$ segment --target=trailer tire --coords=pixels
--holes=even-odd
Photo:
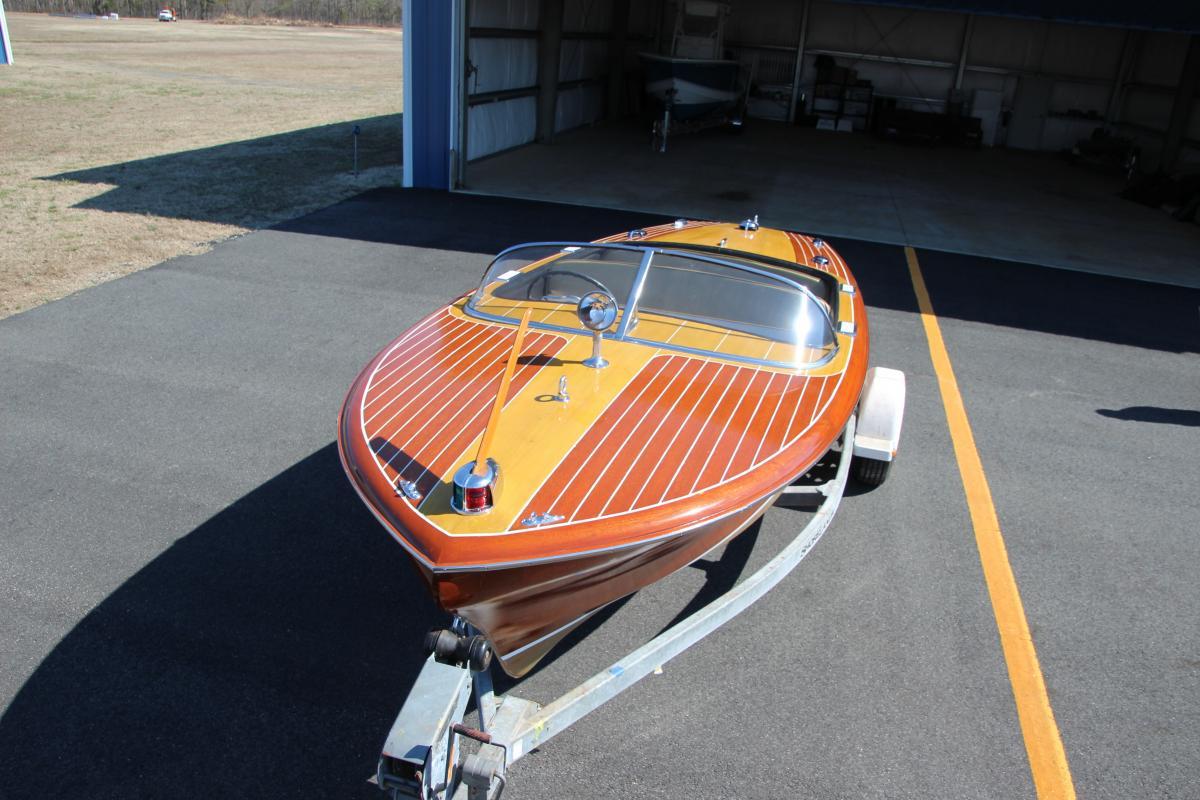
[[[854,458],[851,465],[853,478],[860,484],[873,487],[883,484],[889,473],[891,462],[865,458]]]

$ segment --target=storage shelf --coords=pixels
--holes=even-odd
[[[843,119],[849,121],[854,131],[866,130],[873,100],[873,86],[851,82],[819,81],[814,84],[812,104],[812,111],[818,118],[832,120],[836,122]]]

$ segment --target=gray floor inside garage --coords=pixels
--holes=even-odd
[[[792,126],[752,119],[740,135],[718,128],[672,138],[666,153],[652,151],[645,124],[624,120],[560,134],[551,145],[527,146],[473,162],[466,169],[467,190],[550,202],[564,198],[595,207],[630,209],[655,214],[738,220],[759,213],[764,224],[880,243],[898,244],[1200,288],[1200,225],[1176,221],[1167,214],[1120,198],[1124,177],[1085,166],[1072,166],[1063,155],[988,148],[937,147]]]
[[[361,506],[341,472],[333,445],[335,418],[346,387],[372,354],[429,309],[474,285],[490,254],[521,239],[588,238],[654,222],[654,216],[466,195],[380,190],[269,231],[259,231],[0,322],[0,798],[379,796],[366,782],[389,724],[418,668],[420,636],[440,619],[396,547]],[[633,690],[516,765],[506,798],[616,797],[1007,798],[1033,796],[1023,743],[934,375],[900,247],[834,238],[859,278],[870,311],[873,361],[908,373],[909,401],[901,461],[883,488],[847,497],[831,529],[806,561],[760,604]],[[1200,291],[921,250],[919,254],[980,450],[1080,797],[1191,797],[1200,781],[1200,615],[1197,460],[1200,444]],[[517,687],[524,696],[547,700],[650,636],[688,604],[767,558],[798,524],[798,512],[776,508],[714,563],[690,568],[624,603]]]

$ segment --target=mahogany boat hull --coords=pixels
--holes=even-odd
[[[679,247],[731,248],[760,256],[777,272],[791,270],[818,289],[832,317],[828,350],[823,357],[793,367],[772,356],[779,346],[742,331],[733,336],[700,322],[641,314],[636,338],[604,340],[609,368],[588,368],[592,339],[559,323],[560,307],[549,297],[539,306],[540,324],[523,340],[493,449],[503,477],[493,508],[480,516],[464,516],[451,510],[452,476],[477,453],[499,378],[517,339],[515,324],[475,312],[463,297],[427,317],[379,353],[352,384],[340,415],[337,444],[346,475],[369,509],[410,556],[439,605],[485,633],[502,668],[513,677],[524,674],[572,629],[594,612],[675,572],[737,535],[761,516],[782,490],[819,460],[839,437],[859,400],[867,365],[868,332],[864,305],[852,275],[836,252],[821,241],[785,232],[716,223],[685,223],[637,231],[637,242],[677,254]],[[582,248],[572,246],[554,250],[571,259]],[[717,295],[717,301],[735,309],[734,298]],[[555,395],[569,385],[569,402]],[[797,360],[809,345],[795,344]]]
[[[733,538],[755,522],[774,501],[777,494],[764,501],[714,520],[635,546],[587,556],[500,569],[465,572],[435,572],[423,566],[420,570],[441,606],[465,619],[478,629],[486,632],[504,672],[518,678],[532,668],[553,646],[596,611],[662,579],[693,562]]]

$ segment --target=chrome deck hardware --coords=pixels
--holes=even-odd
[[[647,234],[646,229],[635,229],[628,232],[627,238],[632,239],[637,239],[644,238]]]
[[[561,515],[557,515],[547,512],[534,512],[521,521],[522,526],[527,527],[535,527],[547,524],[551,524],[562,521],[565,518]]]
[[[560,377],[558,384],[558,392],[554,399],[555,401],[565,403],[569,402],[570,398],[567,389],[568,378],[564,375]]]
[[[812,259],[814,263],[820,266],[826,266],[831,262],[827,257],[818,255]]]
[[[397,481],[396,487],[398,491],[411,500],[418,501],[422,500],[422,495],[417,486],[414,482],[407,480],[401,479]]]
[[[826,243],[822,239],[818,238],[812,238],[811,241],[812,244],[815,248],[820,249],[824,247]]]
[[[738,226],[739,228],[747,232],[757,231],[760,227],[757,214],[751,219],[744,219]]]

